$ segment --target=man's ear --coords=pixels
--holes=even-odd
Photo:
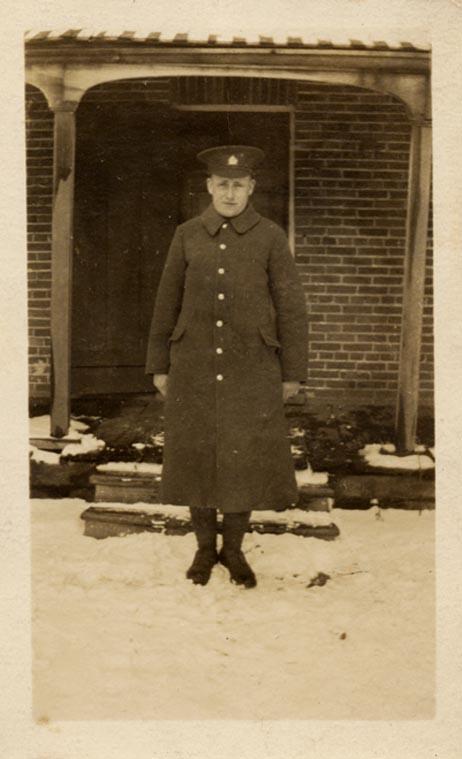
[[[256,180],[252,177],[250,181],[249,195],[253,194],[256,184]]]
[[[206,184],[208,193],[211,195],[212,195],[212,185],[213,187],[212,179],[211,177],[207,177]]]

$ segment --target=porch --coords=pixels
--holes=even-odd
[[[418,409],[430,186],[429,53],[409,47],[367,49],[354,43],[347,49],[305,45],[299,41],[277,46],[268,40],[250,49],[242,41],[220,45],[210,41],[202,46],[184,39],[164,43],[155,36],[145,40],[92,38],[87,45],[77,32],[61,37],[33,37],[26,43],[27,81],[43,92],[54,115],[54,170],[51,291],[52,435],[60,437],[68,430],[71,399],[98,392],[149,391],[142,373],[144,337],[170,234],[178,221],[196,213],[204,201],[199,178],[192,167],[191,156],[212,137],[220,143],[227,134],[252,135],[253,142],[267,141],[275,156],[272,167],[284,167],[262,179],[261,209],[285,226],[306,285],[315,355],[311,372],[312,396],[322,389],[347,395],[351,390],[396,396],[395,440],[401,454],[414,451]],[[353,100],[357,92],[378,92],[392,114],[401,108],[409,118],[410,138],[406,221],[400,219],[401,200],[389,201],[395,176],[381,177],[386,204],[380,217],[380,196],[372,206],[349,210],[346,198],[373,197],[374,189],[356,186],[331,205],[332,222],[328,217],[329,198],[315,193],[312,187],[324,185],[332,168],[324,155],[326,129],[307,145],[302,144],[303,119],[296,126],[293,113],[309,111],[323,87]],[[385,149],[375,135],[342,134],[335,124],[328,140],[343,139],[337,150],[349,150],[358,168],[347,166],[348,180],[379,179],[378,153]],[[133,98],[122,107],[103,107],[97,91],[115,93],[123,81],[159,94],[156,102],[132,114]],[[394,260],[399,284],[374,280],[384,275],[377,258],[369,265],[358,261],[366,239],[371,249]],[[389,330],[367,328],[381,309]],[[156,255],[143,258],[143,241],[156,241]],[[302,209],[311,204],[314,193],[316,200],[308,229]],[[183,135],[195,135],[184,154],[177,151]],[[402,224],[406,236],[393,238],[389,230]],[[334,346],[341,332],[350,352]],[[374,238],[388,238],[383,250],[370,241]],[[313,219],[324,216],[321,236]],[[369,343],[374,345],[368,363],[363,360]],[[175,172],[182,173],[182,187],[175,183]],[[342,291],[339,302],[334,301],[332,291]],[[328,266],[319,259],[331,251]],[[345,221],[340,233],[334,219]],[[122,224],[129,214],[132,224]]]

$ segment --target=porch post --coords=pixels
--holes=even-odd
[[[70,370],[71,348],[71,309],[74,193],[75,145],[75,114],[77,102],[63,100],[53,104],[54,116],[54,170],[52,226],[52,273],[51,296],[51,370],[52,398],[51,421],[51,435],[61,437],[67,434],[70,420]]]
[[[417,424],[420,362],[427,237],[430,197],[431,167],[431,120],[422,119],[413,122],[412,127],[409,172],[406,237],[404,270],[402,322],[396,421],[396,445],[397,453],[402,455],[414,451]]]

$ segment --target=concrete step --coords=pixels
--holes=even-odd
[[[156,504],[150,505],[146,504],[128,505],[130,504],[100,503],[85,510],[81,516],[85,524],[84,535],[99,539],[143,532],[158,532],[170,535],[183,535],[193,531],[187,507]],[[283,512],[253,511],[248,531],[263,534],[292,534],[304,537],[314,537],[326,540],[334,540],[340,533],[339,528],[331,520],[329,515],[324,513],[309,513],[296,509],[289,509]],[[221,523],[222,515],[218,515],[218,532],[222,532]]]
[[[108,469],[101,466],[90,478],[90,483],[95,489],[94,502],[136,503],[141,502],[150,504],[159,502],[161,474],[161,465],[139,465],[137,470],[133,471],[134,467],[130,464],[124,469]],[[307,483],[302,482],[299,486],[299,498],[297,507],[314,511],[330,511],[334,502],[334,491],[327,484]]]
[[[336,477],[333,484],[336,507],[369,507],[372,501],[382,507],[415,508],[434,508],[435,502],[435,483],[433,478],[420,477],[416,474],[380,474],[344,475]]]

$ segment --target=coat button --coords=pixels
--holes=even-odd
[[[221,320],[217,320],[216,322],[216,326],[218,327],[222,327],[223,325],[223,321]]]
[[[218,354],[222,354],[223,353],[223,349],[221,347],[217,347],[216,349],[216,353]]]
[[[218,293],[218,296],[217,296],[220,301],[221,299],[221,301],[225,299],[225,297],[224,293]]]
[[[227,244],[221,243],[219,246],[221,250],[225,250],[227,246],[225,245]]]
[[[218,273],[221,275],[225,273],[225,269],[223,267],[219,267],[221,268],[218,268]]]
[[[224,377],[223,376],[222,374],[217,374],[216,377],[217,381],[222,381]]]
[[[222,228],[225,229],[229,226],[228,225],[225,221],[225,223],[223,223]]]

